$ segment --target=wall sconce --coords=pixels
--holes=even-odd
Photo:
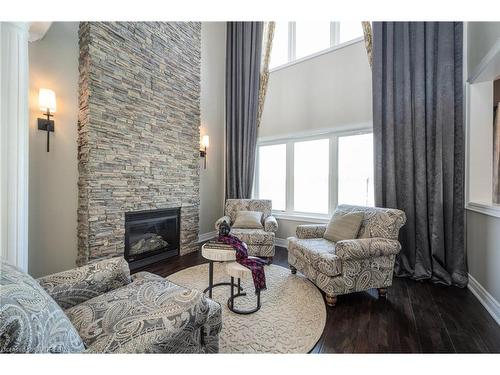
[[[53,90],[41,88],[39,91],[39,106],[40,110],[44,112],[46,119],[42,118],[38,118],[38,129],[41,130],[47,131],[47,152],[49,152],[49,147],[50,131],[55,132],[55,125],[54,120],[50,119],[56,111],[56,98],[55,93]]]
[[[207,163],[207,149],[209,146],[209,137],[208,135],[204,135],[201,140],[200,157],[204,158],[204,169],[206,169]]]

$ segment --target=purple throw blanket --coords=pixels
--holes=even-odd
[[[264,269],[264,265],[268,263],[261,259],[253,257],[248,257],[247,246],[246,244],[234,236],[232,235],[225,236],[219,235],[217,241],[230,245],[236,250],[236,262],[251,270],[256,293],[257,292],[266,289],[266,281]]]

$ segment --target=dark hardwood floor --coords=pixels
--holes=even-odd
[[[395,278],[392,287],[388,288],[387,299],[379,299],[376,290],[339,296],[337,306],[333,308],[327,308],[327,319],[324,332],[311,353],[480,353],[500,353],[500,328],[472,293],[468,290],[399,278]],[[171,259],[166,263],[153,265],[142,269],[165,277],[185,268],[207,262],[198,252]],[[287,250],[276,246],[275,264],[288,267]]]

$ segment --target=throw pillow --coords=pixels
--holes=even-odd
[[[346,214],[334,213],[328,224],[325,232],[323,237],[328,240],[335,242],[348,239],[355,239],[359,231],[364,216],[363,212],[353,212]]]
[[[262,212],[256,211],[238,211],[236,219],[233,225],[234,228],[251,229],[263,229],[262,222]]]

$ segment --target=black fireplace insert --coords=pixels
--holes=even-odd
[[[132,270],[166,259],[179,254],[180,242],[180,208],[170,208],[165,209],[131,212],[125,213],[125,247],[124,256]]]

